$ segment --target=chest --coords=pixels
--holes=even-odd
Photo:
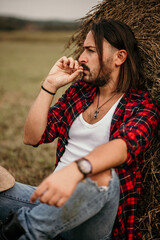
[[[97,104],[98,102],[97,96],[95,96],[95,97],[92,104],[86,109],[85,110],[82,115],[83,115],[83,119],[89,124],[94,124],[98,122],[102,119],[103,119],[105,115],[113,109],[115,110],[119,102],[122,97],[123,96],[118,96],[114,99],[107,103],[103,105],[103,101],[102,104]]]

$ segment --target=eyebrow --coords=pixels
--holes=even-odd
[[[96,49],[96,47],[94,46],[83,46],[84,50],[85,49],[93,48]]]

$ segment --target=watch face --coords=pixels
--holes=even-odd
[[[79,160],[79,165],[80,169],[84,174],[88,174],[91,173],[92,167],[89,161],[85,159],[81,159],[83,160]]]

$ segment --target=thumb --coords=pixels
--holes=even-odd
[[[83,69],[79,69],[77,70],[69,76],[69,82],[73,81],[80,73],[83,73]]]

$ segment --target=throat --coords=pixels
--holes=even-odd
[[[99,111],[104,105],[108,105],[106,104],[115,97],[117,93],[115,93],[110,97],[104,101],[100,106],[99,103],[99,91],[98,93],[97,106],[96,111],[95,109],[94,116],[93,115],[94,119],[97,119],[99,112]]]
[[[83,115],[84,120],[90,124],[93,124],[99,121],[103,118],[116,102],[118,103],[123,95],[122,93],[115,93],[107,99],[104,99],[100,104],[98,93],[96,96],[93,103],[84,111],[82,115]]]

